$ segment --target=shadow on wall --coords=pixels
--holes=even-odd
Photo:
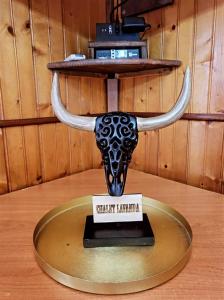
[[[85,27],[84,23],[88,22],[91,17],[91,11],[97,6],[102,13],[103,9],[105,12],[105,19],[106,19],[106,0],[84,0],[80,1],[68,0],[38,0],[40,1],[32,0],[15,0],[15,2],[19,2],[23,5],[27,6],[31,9],[33,14],[38,14],[41,19],[41,15],[47,16],[61,24],[61,17],[63,17],[63,19],[65,26],[70,28],[70,24],[66,20],[72,20],[73,26],[73,31],[76,32],[78,27],[79,28]],[[163,8],[149,13],[150,14],[155,14],[160,11],[172,10],[174,6],[179,6],[183,0],[175,0],[173,5],[168,6]],[[151,36],[159,29],[164,28],[163,21],[156,24],[152,23],[152,28],[150,31]],[[59,8],[62,12],[63,16],[59,16],[53,13],[49,16],[50,7],[54,7],[56,12]],[[192,0],[194,3],[195,11],[191,14],[184,16],[186,18],[190,17],[197,12],[198,6],[198,1]],[[224,4],[224,0],[219,0],[213,5],[219,6]],[[205,5],[201,11],[200,9],[200,14],[206,13],[207,9]],[[176,24],[173,24],[171,30],[175,30]],[[26,24],[30,23],[28,18]],[[86,31],[86,38],[88,38],[88,34]],[[148,13],[144,14],[147,18]],[[103,23],[105,20],[102,20]],[[82,17],[86,16],[86,18]],[[150,18],[148,21],[150,22]],[[26,25],[24,26],[30,26]]]

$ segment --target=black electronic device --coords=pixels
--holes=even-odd
[[[142,36],[140,36],[140,32],[145,32],[147,28],[150,28],[150,25],[145,23],[144,17],[126,17],[122,19],[121,23],[119,19],[118,8],[123,2],[122,0],[121,3],[114,7],[111,12],[110,17],[110,23],[96,23],[96,44],[92,47],[90,46],[92,52],[91,53],[92,58],[101,59],[132,59],[147,58],[147,45],[140,45]],[[116,12],[116,18],[115,15],[115,10]]]
[[[145,21],[144,17],[124,17],[122,20],[122,32],[125,33],[135,33],[144,32],[147,28],[151,28],[151,26],[150,25],[145,23]]]
[[[96,41],[139,41],[140,39],[139,34],[135,32],[130,32],[130,31],[127,33],[123,32],[122,28],[122,24],[119,24],[119,26],[116,25],[116,23],[97,23],[96,26]]]

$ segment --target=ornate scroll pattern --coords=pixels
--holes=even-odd
[[[128,165],[131,160],[132,153],[136,146],[138,141],[138,136],[137,121],[135,116],[126,113],[118,112],[114,112],[112,113],[108,113],[102,116],[96,118],[96,125],[95,129],[96,139],[97,145],[101,152],[104,164],[105,173],[108,190],[109,194],[113,196],[120,196],[123,194],[126,178],[127,173]]]

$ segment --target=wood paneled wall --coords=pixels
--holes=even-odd
[[[45,68],[49,61],[61,60],[71,53],[80,52],[87,54],[88,40],[94,39],[96,22],[105,20],[105,0],[99,0],[0,0],[0,119],[16,119],[53,116],[50,103],[51,73]],[[149,53],[152,58],[180,59],[184,62],[181,67],[167,75],[125,79],[121,80],[120,109],[126,111],[165,112],[175,103],[181,87],[185,65],[191,65],[193,80],[192,98],[188,112],[199,113],[224,113],[224,0],[176,0],[174,5],[144,15],[153,28],[145,36],[149,41]],[[80,132],[59,123],[8,128],[0,130],[0,194],[53,179],[86,169],[100,167],[100,153],[96,148],[93,134]],[[219,192],[224,192],[224,148],[223,144],[224,124],[220,122],[201,122],[182,120],[162,130],[140,134],[139,143],[133,157],[132,167],[144,171],[174,180]],[[66,77],[61,76],[61,89],[64,102],[71,111],[77,113],[106,112],[105,85],[102,79]]]
[[[178,96],[182,83],[183,75],[186,65],[190,65],[192,72],[192,97],[188,112],[195,113],[224,113],[224,0],[176,0],[174,5],[145,14],[147,21],[152,25],[152,29],[145,35],[149,42],[149,49],[150,57],[155,58],[180,59],[183,63],[181,67],[167,75],[126,79],[122,79],[120,110],[131,111],[165,112],[174,104]],[[223,145],[224,123],[212,122],[202,122],[182,120],[162,130],[140,134],[139,144],[135,152],[132,164],[133,168],[199,187],[219,192],[224,192],[224,149]]]
[[[95,33],[95,23],[105,21],[105,1],[99,0],[84,0],[80,1],[66,0],[0,0],[0,119],[10,119],[42,117],[53,116],[50,102],[51,72],[47,70],[46,64],[51,61],[61,60],[70,54],[79,52],[87,54],[88,40],[94,39]],[[16,190],[86,169],[100,166],[100,155],[95,145],[94,135],[89,133],[83,133],[59,124],[38,125],[0,129],[0,193]],[[61,90],[64,101],[70,111],[78,113],[104,112],[106,103],[104,81],[100,79],[65,77],[61,77]]]

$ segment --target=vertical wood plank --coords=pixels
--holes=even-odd
[[[194,72],[193,81],[193,93],[191,107],[192,112],[206,113],[209,101],[210,71],[213,32],[214,14],[214,0],[206,1],[199,1],[196,2],[195,38]],[[189,160],[188,177],[187,182],[193,185],[204,187],[204,176],[207,140],[207,124],[203,122],[199,122],[197,125],[190,121],[189,140]],[[195,153],[200,153],[200,156],[193,154]],[[192,140],[190,135],[195,136]]]
[[[146,111],[147,103],[147,79],[148,78],[145,77],[141,78],[135,78],[134,81],[135,85],[134,92],[134,111]],[[139,139],[138,144],[133,154],[133,161],[132,165],[135,169],[144,171],[145,170],[146,140],[146,132],[139,132]]]
[[[119,110],[125,112],[133,112],[134,110],[134,78],[125,78],[120,80],[120,87],[119,106]]]
[[[94,0],[94,3],[92,0],[88,0],[89,2],[88,4],[90,8],[89,11],[89,40],[95,40],[96,36],[96,23],[101,23],[106,22],[106,13],[105,15],[106,9],[106,1],[98,0]]]
[[[189,147],[188,152],[189,150],[188,158],[189,156],[188,167],[188,174],[187,183],[191,185],[201,187],[203,188],[203,183],[204,161],[205,149],[204,145],[206,137],[206,122],[192,122],[192,120],[190,126],[189,143]]]
[[[224,39],[223,37],[224,31],[223,27],[224,23],[224,3],[220,1],[216,1],[212,3],[213,7],[213,29],[211,41],[213,47],[208,55],[211,61],[210,66],[210,73],[209,96],[207,108],[208,112],[217,113],[224,113],[224,109],[223,98],[224,94],[223,81],[223,69],[224,71],[223,54]],[[207,136],[205,158],[204,177],[205,175],[204,184],[204,188],[212,190],[218,192],[222,192],[223,170],[223,155],[224,151],[223,146],[223,123],[220,124],[216,123],[209,123],[207,127]]]
[[[202,1],[204,0],[198,0],[196,3],[196,17],[195,24],[196,28],[195,35],[195,46],[194,69],[193,86],[194,86],[192,99],[191,106],[191,111],[195,113],[207,113],[208,104],[209,100],[209,91],[210,69],[212,57],[212,44],[213,40],[214,6],[214,0]]]
[[[148,46],[149,57],[157,59],[158,58],[162,58],[162,52],[163,34],[162,13],[162,9],[159,9],[152,12],[149,12],[146,16],[147,22],[151,25],[151,29],[147,32],[145,38],[147,38],[149,47]]]
[[[192,68],[192,64],[194,44],[194,6],[195,2],[194,0],[186,1],[181,0],[179,3],[178,16],[178,34],[177,38],[178,46],[178,57],[182,62],[182,66],[177,69],[177,76],[176,99],[181,88],[183,80],[183,75],[187,65],[191,67],[191,72],[193,72]],[[173,161],[173,179],[181,182],[186,183],[187,177],[187,162],[188,132],[189,122],[184,120],[174,123],[174,132]],[[190,104],[187,110],[189,111]]]
[[[211,94],[211,98],[208,107],[209,112],[214,113],[224,113],[224,104],[223,100],[224,92],[223,76],[224,72],[224,53],[223,49],[224,45],[224,2],[221,0],[216,0],[216,5],[215,9],[216,15],[215,23],[214,40],[214,44],[213,53],[210,53],[210,56],[213,60],[212,68],[211,73],[212,71]]]
[[[38,116],[43,117],[52,116],[53,114],[51,108],[50,97],[51,77],[51,73],[47,69],[47,65],[50,60],[49,29],[48,15],[49,13],[48,0],[43,0],[37,1],[31,0],[31,15],[32,37],[32,41],[33,57],[35,65],[35,76],[37,99],[37,104]]]
[[[70,154],[70,171],[71,173],[75,173],[81,170],[81,133],[80,131],[75,129],[69,128],[69,132],[70,142],[69,146]],[[68,110],[73,113],[79,114],[80,112],[79,102],[80,94],[80,79],[76,78],[68,78],[68,97],[67,95],[68,103]]]
[[[91,102],[90,113],[102,113],[106,112],[106,99],[105,94],[106,96],[105,89],[105,84],[104,79],[91,78]],[[94,132],[92,135],[92,144],[93,150],[92,148],[93,158],[93,168],[100,168],[102,165],[102,160],[100,151],[96,145],[96,141],[95,134]]]
[[[120,90],[119,101],[119,111],[128,112],[133,112],[134,110],[134,96],[135,98],[134,89],[134,78],[125,78],[120,80],[120,85],[119,92]],[[135,149],[133,155],[132,154],[132,159],[130,163],[130,168],[134,168],[135,162],[135,151],[138,149]]]
[[[92,1],[87,0],[82,2],[77,2],[77,10],[85,12],[86,18],[86,22],[83,22],[83,17],[79,13],[78,20],[78,50],[82,53],[86,54],[88,57],[88,40],[95,36],[95,21],[96,19],[95,14],[98,14],[97,11],[92,9]],[[81,151],[81,169],[83,170],[88,169],[93,167],[93,138],[94,134],[89,132],[81,132],[81,146],[83,150]],[[88,78],[81,78],[80,87],[80,114],[90,113],[91,109],[92,92],[91,91],[91,80]],[[101,10],[100,5],[99,6],[99,10]]]
[[[147,20],[151,25],[151,29],[146,36],[148,39],[149,50],[148,50],[150,57],[155,58],[161,58],[162,56],[162,10],[160,9],[153,12],[147,13]],[[145,171],[155,175],[159,174],[158,173],[158,164],[159,142],[159,130],[155,131],[150,131],[146,132],[146,146],[145,167]],[[153,76],[147,77],[147,88],[148,92],[147,97],[147,111],[156,111],[161,112],[161,75],[156,75],[158,76]]]
[[[80,164],[81,166],[81,170],[84,170],[92,168],[93,162],[92,141],[92,132],[82,131],[81,134],[81,160]],[[79,103],[80,107],[80,114],[88,114],[90,113],[91,105],[91,92],[90,87],[91,89],[90,82],[91,82],[89,78],[86,78],[82,77],[80,83],[80,99]]]
[[[3,194],[8,192],[9,191],[8,187],[7,168],[6,163],[7,159],[5,149],[4,139],[5,140],[2,128],[0,131],[0,194]],[[3,112],[2,99],[1,84],[1,80],[0,83],[0,119],[3,119]]]
[[[162,10],[163,24],[163,58],[169,59],[177,57],[177,33],[178,19],[177,15],[178,11],[179,0],[176,0],[173,5]],[[174,124],[168,127],[160,130],[159,151],[159,167],[158,174],[163,177],[171,178],[172,180],[174,171],[173,160],[173,150],[174,128]],[[173,71],[171,74],[162,76],[162,92],[161,96],[162,104],[162,111],[168,111],[173,105],[175,101],[176,89],[175,91],[176,83],[176,71]]]
[[[76,30],[77,36],[77,41],[78,53],[82,53],[88,56],[88,41],[90,33],[90,11],[91,9],[89,0],[84,0],[80,1],[74,1],[75,8],[77,21],[77,32]]]
[[[64,47],[63,24],[62,13],[61,0],[48,0],[49,20],[49,31],[50,51],[51,61],[56,61],[64,59]],[[70,171],[69,168],[69,140],[68,127],[60,123],[55,125],[55,141],[56,145],[55,152],[55,160],[56,168],[55,172],[54,177],[59,177],[63,176],[68,175]],[[61,94],[64,104],[66,104],[65,89],[65,77],[61,75],[60,80]]]
[[[78,53],[77,38],[77,21],[76,14],[79,12],[75,11],[74,1],[70,0],[62,0],[63,18],[63,23],[64,43],[65,55],[66,57],[73,53]],[[80,169],[81,153],[80,148],[81,150],[81,133],[79,130],[68,128],[69,132],[69,141],[70,173],[77,173]],[[79,114],[80,112],[79,104],[80,94],[80,77],[74,77],[70,76],[66,78],[66,91],[67,91],[66,95],[67,107],[69,111],[75,114]]]
[[[7,178],[6,163],[6,159],[4,145],[4,141],[3,132],[1,128],[0,133],[0,194],[4,194],[4,193],[8,192],[8,182]]]
[[[158,162],[159,144],[159,130],[156,130],[152,131],[146,132],[146,152],[145,167],[145,171],[151,173],[149,174],[158,175]]]
[[[31,12],[32,44],[35,73],[36,92],[37,110],[38,116],[42,117],[51,116],[53,115],[51,108],[50,98],[51,82],[51,75],[46,66],[51,59],[50,54],[49,27],[49,22],[48,18],[49,12],[48,0],[32,1],[31,2]],[[40,126],[40,143],[42,166],[42,172],[43,180],[46,181],[56,178],[57,163],[55,150],[56,148],[55,123],[48,125],[44,125]]]
[[[205,154],[205,166],[204,173],[203,188],[211,190],[217,192],[221,192],[222,170],[222,154],[223,140],[224,128],[224,124],[222,123],[211,122],[207,127],[207,144]]]
[[[17,61],[15,45],[15,30],[12,18],[11,2],[7,0],[1,1],[0,20],[0,40],[5,42],[0,42],[0,69],[1,87],[4,117],[6,118],[20,118],[21,114],[20,95],[18,81]],[[14,190],[25,187],[27,184],[27,179],[25,155],[23,131],[20,127],[16,128],[7,128],[5,131],[5,142],[8,160],[9,188],[10,190]]]
[[[91,98],[90,113],[102,113],[106,112],[106,94],[105,83],[104,79],[91,78],[90,82],[91,94]],[[96,32],[96,23],[105,22],[106,20],[106,1],[96,0],[94,4],[98,9],[93,9],[93,1],[89,0],[90,14],[89,19],[89,40],[95,40]],[[91,133],[92,143],[92,168],[100,168],[102,165],[102,160],[100,151],[96,145],[95,133]]]
[[[15,43],[17,59],[17,68],[19,84],[19,92],[20,96],[19,100],[21,104],[21,117],[26,118],[37,117],[36,105],[35,90],[34,73],[32,55],[32,49],[30,25],[29,5],[27,0],[16,1],[12,0],[12,6],[13,20],[15,35]],[[22,129],[24,137],[25,154],[27,174],[27,183],[29,186],[41,182],[41,168],[40,155],[38,126],[27,126]]]

